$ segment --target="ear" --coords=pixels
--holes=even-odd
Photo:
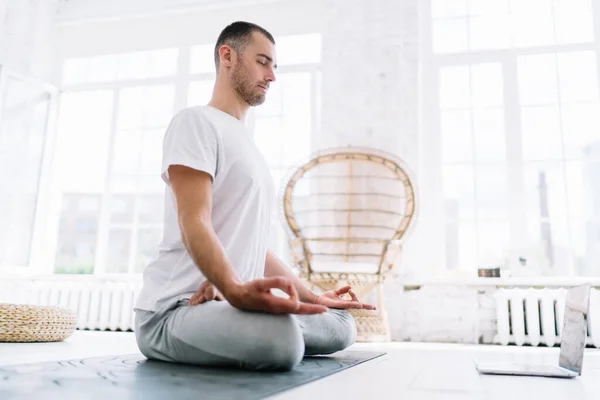
[[[219,49],[220,62],[223,66],[228,68],[231,67],[233,61],[233,57],[235,57],[235,55],[233,49],[227,45],[222,45]]]

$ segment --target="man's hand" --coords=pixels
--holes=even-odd
[[[283,277],[272,277],[268,278],[257,279],[243,284],[238,284],[233,286],[224,292],[224,296],[231,305],[240,309],[252,311],[260,311],[277,314],[287,313],[298,314],[315,314],[327,311],[327,307],[323,305],[307,303],[299,301],[298,292],[290,279]],[[271,289],[279,289],[288,294],[289,298],[284,298],[276,296],[271,292]]]
[[[345,309],[357,309],[374,310],[377,308],[372,305],[361,303],[355,293],[352,291],[351,286],[346,286],[339,289],[331,291],[328,291],[316,297],[314,303],[324,305],[330,308]],[[347,300],[340,297],[345,294],[347,293],[351,296],[351,300]]]
[[[191,306],[201,304],[205,302],[213,300],[220,301],[225,300],[221,293],[217,290],[211,282],[206,279],[201,285],[199,289],[194,293],[190,299],[189,304]]]

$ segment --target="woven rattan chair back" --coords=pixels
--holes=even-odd
[[[310,279],[314,274],[360,273],[373,275],[379,278],[391,270],[400,251],[403,238],[411,225],[416,209],[415,190],[407,169],[399,158],[389,154],[371,149],[345,148],[325,151],[317,154],[292,172],[283,188],[283,214],[291,236],[290,247],[294,262],[301,270],[303,276]],[[338,271],[336,265],[343,265],[342,270]]]

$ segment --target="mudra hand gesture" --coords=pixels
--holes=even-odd
[[[375,306],[363,303],[361,303],[356,295],[349,285],[342,288],[325,292],[315,298],[314,303],[326,306],[330,308],[345,309],[355,309],[376,310]],[[340,297],[346,293],[350,295],[351,301]]]

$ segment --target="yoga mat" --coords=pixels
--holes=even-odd
[[[131,355],[91,358],[0,367],[0,400],[25,399],[91,399],[114,400],[123,399],[176,400],[195,399],[261,399],[344,370],[385,354],[381,352],[353,351],[342,351],[331,356],[317,357],[305,357],[301,363],[290,372],[261,372],[232,369],[203,367],[148,360],[140,354]]]

